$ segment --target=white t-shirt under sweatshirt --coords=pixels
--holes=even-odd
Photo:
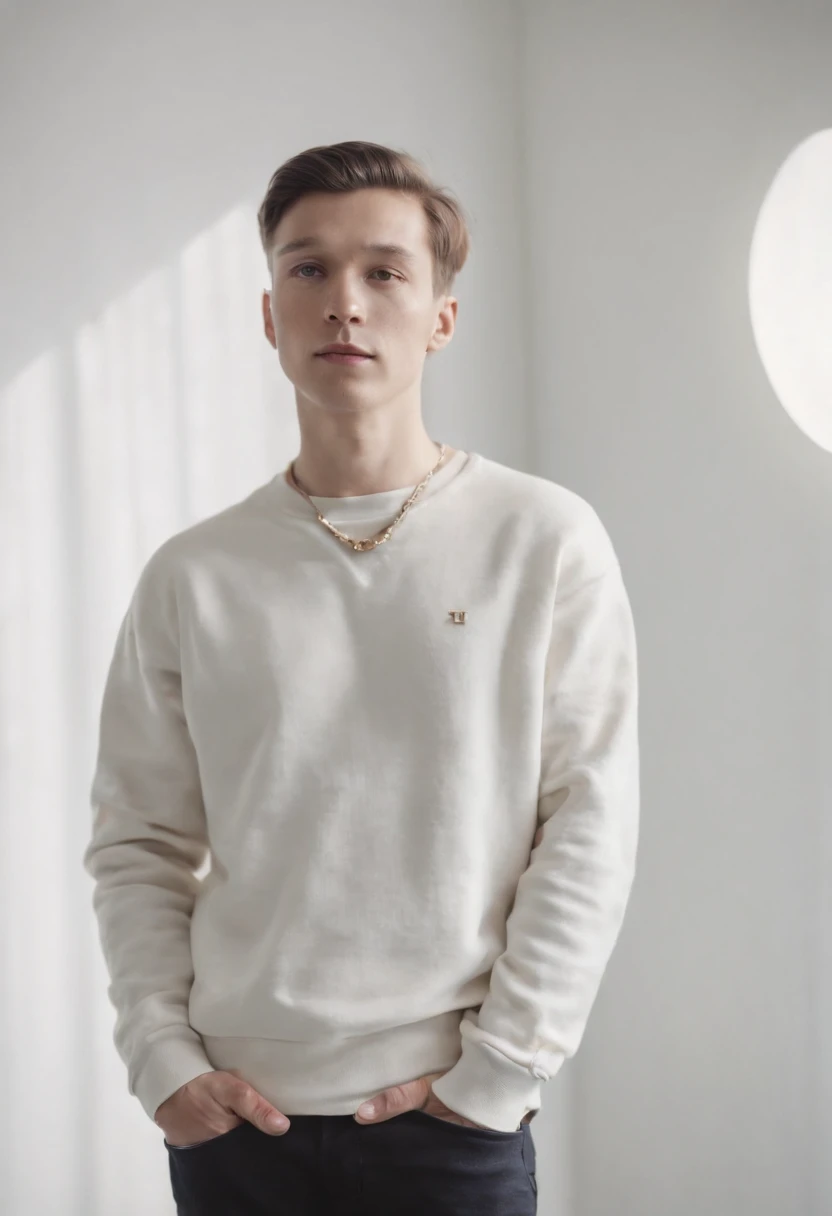
[[[135,1094],[150,1118],[177,1088],[211,1069],[234,1068],[284,1114],[353,1114],[361,1102],[389,1087],[442,1070],[432,1089],[451,1110],[486,1127],[511,1133],[541,1102],[541,1088],[576,1051],[623,920],[634,876],[639,818],[638,683],[634,622],[617,555],[597,512],[574,491],[477,454],[456,451],[434,476],[386,544],[357,553],[332,536],[281,473],[232,506],[170,537],[148,558],[119,630],[103,698],[98,759],[92,786],[94,832],[84,855],[116,1014],[114,1041]],[[352,497],[313,499],[326,518],[355,539],[371,536],[391,521],[414,486]]]

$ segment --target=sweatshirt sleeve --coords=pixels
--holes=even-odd
[[[172,579],[164,577],[161,551],[156,552],[144,569],[119,630],[103,694],[97,763],[91,790],[94,829],[83,856],[83,867],[95,882],[92,899],[109,979],[108,996],[116,1012],[114,1044],[128,1071],[128,1087],[152,1120],[160,1104],[191,1079],[213,1069],[197,1032],[189,1026],[188,1009],[193,970],[190,942],[190,919],[200,882],[195,873],[207,858],[208,843],[197,761],[183,709],[175,598]]]
[[[635,872],[639,816],[638,683],[635,624],[619,564],[604,528],[593,512],[595,545],[572,548],[563,560],[554,603],[551,639],[546,660],[538,818],[543,832],[526,871],[521,875],[507,926],[507,947],[493,964],[489,990],[478,1010],[466,1010],[460,1023],[462,1054],[454,1066],[431,1086],[442,1102],[462,1116],[496,1130],[515,1131],[526,1113],[540,1108],[540,1089],[578,1049],[607,964],[619,936]]]

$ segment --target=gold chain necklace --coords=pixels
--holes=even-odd
[[[370,538],[359,540],[348,537],[331,523],[318,509],[305,489],[301,486],[294,472],[294,461],[290,462],[287,471],[289,484],[307,500],[316,512],[318,521],[331,531],[340,541],[351,546],[354,551],[368,551],[387,541],[394,529],[403,519],[441,464],[446,452],[446,445],[441,443],[439,459],[433,467],[405,501],[393,522]]]

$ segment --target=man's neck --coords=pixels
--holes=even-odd
[[[352,468],[337,469],[316,467],[315,462],[302,452],[293,462],[296,479],[311,497],[350,497],[383,492],[418,484],[436,465],[439,458],[439,448],[432,442],[430,448],[423,459],[404,458],[393,465],[389,465],[374,472]],[[445,466],[458,450],[446,445],[445,451],[440,468]],[[284,476],[289,482],[290,476],[288,467]]]

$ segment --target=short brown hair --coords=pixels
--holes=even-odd
[[[261,241],[266,257],[270,260],[272,240],[280,219],[289,207],[305,195],[314,192],[342,193],[371,188],[398,190],[420,199],[427,218],[429,237],[433,255],[433,289],[435,298],[448,293],[469,252],[470,238],[465,213],[450,190],[435,185],[421,164],[411,156],[379,144],[362,141],[347,141],[336,144],[312,147],[287,160],[273,174],[257,214]]]

